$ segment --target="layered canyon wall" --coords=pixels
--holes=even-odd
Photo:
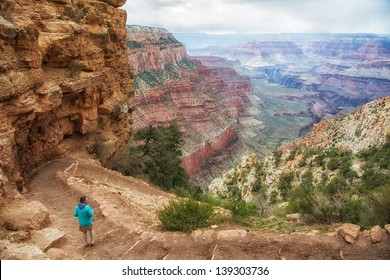
[[[365,34],[271,34],[267,35],[255,35],[247,37],[237,35],[237,37],[219,36],[220,44],[214,43],[217,39],[211,36],[202,45],[189,50],[198,55],[203,53],[218,55],[237,62],[236,69],[245,68],[244,72],[252,77],[252,82],[260,81],[263,92],[266,85],[279,86],[279,90],[275,87],[275,91],[286,92],[290,101],[293,100],[307,104],[308,112],[312,115],[313,121],[317,122],[329,115],[335,115],[347,108],[355,108],[372,100],[389,95],[390,91],[390,40],[387,35]],[[186,45],[197,46],[197,41],[184,36]],[[238,42],[235,45],[229,42],[234,39]],[[296,96],[298,92],[300,96]]]
[[[22,188],[25,175],[44,162],[75,150],[105,146],[106,155],[100,155],[105,159],[128,139],[131,128],[128,111],[132,104],[133,86],[133,77],[128,63],[125,26],[126,12],[117,8],[124,4],[126,0],[76,1],[64,0],[40,1],[18,0],[2,0],[0,5],[0,165],[3,175]]]
[[[151,125],[165,125],[177,123],[183,132],[184,136],[184,155],[182,163],[185,170],[191,177],[200,172],[208,161],[219,154],[232,152],[231,147],[236,145],[239,150],[238,122],[240,118],[246,116],[249,103],[248,96],[252,94],[249,78],[240,76],[232,69],[228,67],[209,68],[202,64],[199,59],[188,57],[184,46],[174,38],[172,34],[164,29],[135,26],[128,26],[127,42],[129,49],[129,60],[134,70],[135,76],[135,90],[133,120],[134,132]]]

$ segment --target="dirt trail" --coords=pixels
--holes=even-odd
[[[390,237],[387,233],[380,243],[372,244],[370,240],[362,237],[355,244],[349,245],[339,237],[332,237],[325,235],[312,236],[303,234],[277,235],[248,232],[240,228],[209,229],[197,230],[190,234],[164,231],[159,227],[155,212],[163,204],[175,197],[150,186],[144,182],[103,168],[94,163],[70,158],[50,162],[39,168],[32,177],[28,185],[29,192],[25,195],[28,200],[37,200],[46,206],[50,214],[50,222],[48,226],[61,229],[67,235],[66,242],[60,246],[69,259],[234,259],[390,259]],[[94,222],[95,232],[95,247],[84,248],[82,234],[78,230],[78,223],[72,213],[82,193],[90,196],[90,204],[95,212]]]

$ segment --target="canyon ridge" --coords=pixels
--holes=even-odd
[[[122,174],[104,167],[111,158],[132,139],[133,134],[151,125],[179,124],[184,140],[182,166],[192,179],[207,188],[211,177],[223,176],[214,185],[217,191],[224,192],[226,188],[224,172],[246,155],[256,151],[258,155],[244,158],[249,163],[257,163],[257,156],[264,157],[269,170],[258,177],[269,185],[261,184],[260,189],[269,192],[269,201],[283,171],[294,168],[305,157],[304,165],[296,169],[295,184],[302,184],[304,173],[310,164],[315,165],[317,153],[304,156],[303,148],[324,149],[333,144],[353,148],[353,158],[357,163],[360,152],[376,144],[379,150],[386,148],[386,137],[389,133],[389,39],[384,35],[353,35],[308,37],[304,35],[281,41],[259,39],[252,42],[235,41],[234,47],[224,44],[213,46],[214,37],[193,36],[207,45],[200,47],[194,42],[186,49],[188,35],[174,36],[165,29],[126,25],[126,14],[121,8],[126,0],[91,0],[87,1],[53,0],[32,1],[22,0],[2,0],[0,7],[0,259],[115,259],[390,259],[389,224],[358,231],[354,225],[337,223],[302,222],[301,217],[271,216],[257,221],[268,223],[266,227],[246,226],[232,221],[230,211],[220,207],[213,209],[228,219],[219,224],[189,232],[168,231],[162,227],[157,212],[171,201],[181,201],[175,194],[164,191],[147,181]],[[77,221],[72,214],[80,196],[87,193],[95,213],[96,245],[92,248],[84,248]],[[354,166],[353,180],[363,180],[367,171],[378,171],[384,179],[372,192],[387,191],[388,178],[386,162],[381,161],[366,169],[363,164]],[[251,176],[258,165],[250,164],[240,174],[235,187],[241,187],[243,181],[255,182]],[[261,194],[248,185],[240,189],[244,198],[249,194],[263,202]],[[283,144],[273,155],[268,154],[285,140],[292,140],[311,131],[313,125],[313,132],[304,138]],[[340,119],[325,120],[332,116],[354,111],[359,105],[359,110]],[[318,175],[322,167],[316,166],[314,173]],[[274,199],[283,199],[281,190]]]

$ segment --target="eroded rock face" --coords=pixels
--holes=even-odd
[[[203,63],[204,58],[188,57],[184,45],[179,42],[166,29],[135,26],[128,26],[127,42],[129,49],[129,61],[133,68],[136,76],[135,83],[135,91],[133,121],[134,132],[151,125],[165,125],[177,123],[183,131],[185,143],[184,147],[183,166],[186,172],[191,176],[197,174],[211,158],[224,151],[228,151],[233,144],[239,142],[238,124],[240,119],[248,117],[247,109],[250,104],[248,96],[252,94],[249,78],[239,76],[237,72],[222,63],[217,67],[207,67]]]
[[[72,150],[94,144],[84,140],[91,139],[93,134],[101,134],[102,142],[109,142],[115,149],[126,141],[130,130],[128,110],[133,92],[133,82],[127,59],[126,34],[125,26],[126,16],[125,11],[116,8],[124,4],[126,0],[84,1],[79,2],[66,0],[43,1],[1,0],[0,20],[0,167],[12,182],[17,182],[21,187],[24,174],[46,161],[67,153]]]

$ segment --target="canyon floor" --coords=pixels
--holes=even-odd
[[[298,260],[315,259],[319,260],[336,259],[355,259],[359,260],[376,259],[390,259],[390,234],[384,234],[381,242],[373,244],[369,237],[364,237],[361,232],[355,244],[347,244],[338,234],[324,233],[313,235],[309,233],[315,226],[311,226],[308,233],[283,234],[249,231],[237,224],[223,224],[214,229],[209,228],[197,230],[191,233],[173,232],[166,231],[160,227],[155,211],[170,200],[176,197],[151,186],[143,181],[130,177],[125,177],[118,173],[101,167],[92,160],[85,160],[78,156],[74,158],[67,158],[50,162],[39,168],[30,178],[25,196],[30,201],[37,200],[46,206],[50,214],[50,222],[46,227],[60,229],[65,235],[60,241],[53,244],[48,257],[56,259],[120,260],[161,259],[196,259],[200,260],[215,259],[291,259]],[[83,193],[90,197],[90,204],[94,211],[95,246],[84,248],[82,234],[78,229],[77,219],[72,215],[79,198]]]

